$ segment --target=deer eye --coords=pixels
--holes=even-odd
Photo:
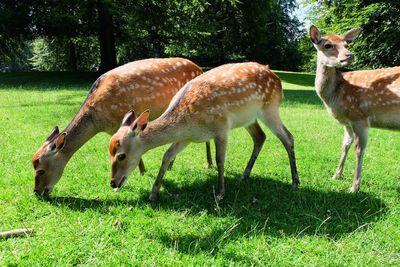
[[[42,175],[46,172],[43,170],[38,170],[36,173],[39,175]]]
[[[325,46],[325,49],[329,49],[333,47],[331,44],[325,44],[324,48]]]
[[[119,161],[121,161],[125,159],[126,157],[126,155],[124,154],[119,154],[117,157]]]

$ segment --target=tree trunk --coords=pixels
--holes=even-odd
[[[116,67],[117,66],[116,57],[116,52],[114,35],[113,26],[112,16],[109,11],[109,7],[104,5],[103,0],[98,0],[97,3],[98,16],[99,28],[99,41],[100,45],[101,61],[100,66],[98,72],[101,74],[107,71]]]

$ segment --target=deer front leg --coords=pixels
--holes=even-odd
[[[211,169],[212,165],[212,159],[211,154],[210,141],[207,141],[206,144],[206,150],[207,164],[206,168],[209,169]]]
[[[224,181],[224,164],[226,155],[226,151],[228,139],[228,135],[222,135],[224,136],[219,136],[214,139],[216,151],[216,162],[218,170],[218,197],[222,198],[223,197],[225,192]]]
[[[143,158],[140,158],[139,165],[139,174],[140,176],[144,175],[145,171],[146,171],[145,168],[144,163],[142,159]]]
[[[251,171],[258,156],[261,150],[266,137],[263,131],[257,122],[256,122],[245,128],[249,133],[253,139],[254,145],[253,151],[246,168],[242,176],[242,180],[247,180],[250,175]]]
[[[331,178],[333,179],[336,179],[341,177],[343,170],[344,165],[348,151],[353,142],[354,139],[353,130],[350,126],[345,126],[344,129],[344,134],[342,144],[342,151],[338,167],[337,168],[335,175]]]
[[[178,142],[172,144],[165,153],[162,160],[162,164],[161,166],[155,182],[152,187],[152,191],[149,197],[150,201],[152,201],[156,199],[161,186],[161,184],[164,174],[171,162],[176,156],[176,155],[184,149],[189,143],[190,142]]]
[[[354,192],[359,191],[360,187],[361,177],[361,173],[363,157],[365,149],[367,144],[368,132],[368,127],[363,123],[353,124],[354,137],[355,141],[355,146],[356,164],[354,177],[353,184],[350,190],[350,192]]]

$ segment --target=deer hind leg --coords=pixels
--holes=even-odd
[[[228,136],[226,135],[222,135],[214,138],[214,140],[216,151],[216,162],[218,170],[218,196],[222,198],[223,197],[225,192],[224,181],[224,165],[226,154],[227,144],[228,140]]]
[[[344,129],[344,134],[342,144],[342,151],[338,167],[337,168],[335,175],[331,178],[333,179],[336,179],[341,177],[347,154],[349,149],[352,144],[354,139],[353,130],[350,126],[345,126]]]
[[[142,159],[143,158],[140,158],[139,165],[139,174],[140,176],[144,175],[145,171],[146,171],[145,168],[144,163]]]
[[[354,177],[353,184],[350,190],[350,192],[354,192],[359,191],[360,187],[361,179],[361,173],[363,157],[365,149],[367,144],[368,134],[368,127],[362,123],[358,123],[353,125],[354,136],[355,142],[355,146],[356,164]]]
[[[253,139],[254,145],[253,151],[246,168],[242,176],[242,180],[246,180],[250,175],[251,171],[258,156],[260,151],[261,151],[263,145],[266,138],[266,137],[263,131],[259,125],[256,120],[256,122],[246,127],[246,129],[249,133]]]
[[[206,168],[209,169],[211,169],[212,165],[212,159],[211,154],[210,141],[208,141],[204,144],[206,144],[206,150],[207,164]]]
[[[162,160],[162,164],[161,166],[155,182],[153,185],[151,194],[150,195],[149,199],[152,201],[156,199],[161,186],[161,183],[164,175],[171,161],[175,158],[177,154],[183,150],[190,143],[188,142],[178,142],[172,144],[165,153]]]
[[[170,162],[167,169],[170,170],[172,169],[175,159],[174,157]]]
[[[290,163],[292,180],[292,188],[297,189],[300,183],[297,170],[296,163],[294,148],[294,140],[292,135],[287,129],[282,122],[279,115],[277,107],[269,107],[263,110],[263,112],[258,116],[280,140],[283,144],[288,154],[289,159]]]

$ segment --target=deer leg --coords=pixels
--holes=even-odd
[[[189,143],[190,142],[178,142],[172,144],[165,153],[162,160],[162,164],[161,166],[155,182],[153,185],[151,194],[150,195],[149,199],[152,201],[156,199],[161,186],[161,183],[164,175],[171,161],[175,158],[177,154],[183,150]]]
[[[207,167],[205,168],[210,169],[211,169],[212,165],[211,149],[210,145],[210,141],[208,141],[204,144],[206,144],[206,149],[207,163]]]
[[[361,179],[361,173],[363,157],[365,149],[367,144],[368,134],[368,129],[365,125],[361,124],[355,124],[353,126],[355,145],[356,164],[354,177],[353,184],[350,190],[350,192],[354,192],[359,191],[360,187]]]
[[[249,160],[246,168],[242,176],[242,180],[246,180],[250,175],[251,171],[258,156],[261,150],[266,137],[263,131],[259,125],[256,120],[256,122],[246,127],[247,132],[248,131],[252,138],[254,143],[254,146],[252,154]]]
[[[297,170],[296,163],[294,148],[294,140],[292,135],[287,129],[282,122],[279,116],[278,109],[274,107],[269,109],[265,109],[263,113],[261,114],[260,118],[270,129],[280,140],[283,144],[288,154],[289,159],[290,163],[292,180],[292,188],[297,190],[298,186],[300,183]]]
[[[175,159],[174,157],[169,164],[168,166],[168,170],[171,170],[173,166]]]
[[[215,138],[214,139],[216,151],[216,162],[218,170],[218,196],[222,198],[225,192],[224,181],[224,165],[226,154],[227,145],[228,139],[227,135],[223,136],[219,136]]]
[[[344,165],[348,151],[353,142],[354,139],[353,130],[350,126],[345,126],[344,129],[344,134],[342,144],[342,151],[338,167],[337,168],[335,175],[331,178],[334,179],[340,178],[340,177],[342,174]]]
[[[146,171],[145,168],[144,163],[142,159],[143,158],[140,158],[139,165],[139,174],[140,176],[144,175],[145,171]]]

